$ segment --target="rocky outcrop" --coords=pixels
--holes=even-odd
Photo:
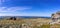
[[[16,17],[12,17],[8,20],[16,20]]]
[[[55,13],[54,12],[51,16],[52,20],[53,23],[57,23],[60,22],[60,11],[59,11]]]

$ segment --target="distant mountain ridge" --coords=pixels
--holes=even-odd
[[[50,18],[52,17],[48,17],[38,16],[0,16],[0,20],[1,19],[9,17],[13,17],[24,18]]]

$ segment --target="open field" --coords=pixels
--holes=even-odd
[[[12,20],[8,20],[6,19],[0,20],[0,27],[2,28],[6,28],[4,27],[8,28],[6,27],[11,28],[9,27],[14,28],[42,28],[47,27],[45,28],[50,27],[49,22],[51,22],[51,19],[46,19],[38,18],[36,19],[22,19]]]
[[[52,21],[53,20],[49,19],[38,18],[36,19],[22,19],[12,20],[8,20],[6,19],[0,20],[0,28],[56,28],[60,28],[59,25],[60,27],[60,24],[49,25],[51,24],[48,23]]]

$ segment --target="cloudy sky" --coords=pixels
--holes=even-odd
[[[0,16],[49,16],[53,13],[58,12],[56,11],[60,11],[60,0],[0,0]]]

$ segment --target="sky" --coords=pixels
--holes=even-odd
[[[0,0],[0,16],[49,16],[50,17],[52,13],[54,13],[58,11],[60,11],[60,0]]]

